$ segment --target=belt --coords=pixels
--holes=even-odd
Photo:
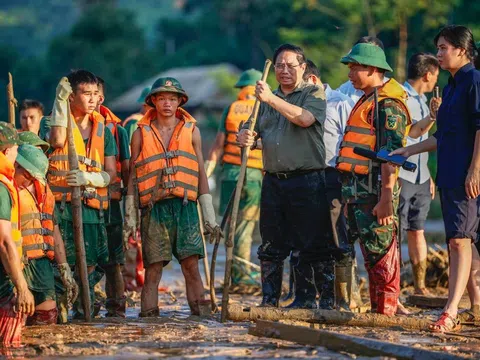
[[[297,170],[285,172],[277,172],[275,173],[267,172],[268,174],[281,180],[283,180],[304,175],[323,170],[316,169],[312,169],[314,170]]]

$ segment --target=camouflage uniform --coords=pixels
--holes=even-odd
[[[359,239],[366,266],[368,270],[374,269],[375,265],[384,260],[392,247],[397,245],[396,239],[398,226],[398,219],[397,212],[399,197],[399,186],[396,182],[393,194],[393,205],[394,223],[382,227],[377,221],[377,217],[371,213],[378,202],[377,194],[368,193],[368,175],[357,175],[344,174],[342,192],[343,201],[348,204],[348,222],[352,239]],[[396,100],[386,99],[379,103],[379,115],[381,140],[380,138],[381,149],[392,151],[403,146],[406,138],[409,116]],[[372,310],[376,310],[375,296],[371,294]],[[389,271],[399,271],[398,266],[391,264]],[[376,189],[376,182],[378,178],[377,173],[372,177],[374,180],[373,189]],[[398,250],[392,261],[399,263]]]

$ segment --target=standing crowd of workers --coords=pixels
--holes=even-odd
[[[438,148],[438,184],[450,257],[449,301],[441,316],[430,328],[438,332],[458,330],[462,319],[480,316],[480,288],[476,277],[480,264],[476,243],[480,214],[480,132],[480,73],[474,66],[478,51],[469,28],[447,25],[434,39],[438,57],[427,53],[413,54],[408,65],[408,79],[403,85],[384,75],[390,71],[380,39],[363,36],[340,61],[349,67],[349,81],[335,90],[321,80],[319,70],[297,45],[285,44],[276,49],[272,59],[279,88],[272,92],[257,70],[246,70],[235,85],[239,89],[238,98],[223,113],[218,134],[204,163],[201,134],[193,116],[183,108],[189,97],[176,78],[160,78],[140,96],[141,111],[123,121],[105,106],[106,82],[87,70],[76,70],[61,79],[57,87],[52,112],[46,117],[41,102],[25,99],[20,108],[21,131],[0,121],[0,335],[4,344],[18,343],[25,324],[65,323],[71,305],[74,319],[85,319],[79,288],[71,188],[81,187],[84,243],[92,315],[97,313],[93,289],[105,275],[106,317],[125,317],[126,289],[141,289],[141,317],[159,317],[158,290],[163,268],[175,257],[179,261],[185,280],[187,301],[193,315],[198,313],[205,294],[198,263],[205,256],[200,220],[212,237],[220,231],[207,182],[217,164],[221,164],[220,213],[224,213],[235,188],[242,164],[242,147],[250,147],[235,234],[232,284],[252,285],[257,275],[249,265],[253,233],[259,220],[262,242],[258,250],[263,297],[260,306],[279,307],[285,261],[289,256],[293,299],[288,308],[349,310],[359,305],[354,243],[358,239],[368,273],[371,311],[392,316],[406,311],[400,303],[400,236],[406,232],[416,294],[428,295],[425,280],[427,254],[424,225],[436,188],[427,166],[427,152]],[[403,155],[417,166],[413,173],[357,154],[359,149]],[[441,96],[433,96],[428,105],[426,95],[433,91],[441,68],[452,74]],[[67,129],[70,125],[80,169],[70,171]],[[473,309],[458,315],[458,304],[467,287]],[[254,131],[248,130],[255,101],[261,102]],[[135,270],[124,269],[126,253]],[[428,132],[436,122],[437,131],[428,138]]]

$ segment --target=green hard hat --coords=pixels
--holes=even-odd
[[[145,87],[142,91],[136,102],[140,104],[141,104],[145,103],[145,100],[151,89],[151,87]]]
[[[38,136],[32,132],[28,131],[24,131],[19,133],[19,137],[22,142],[22,143],[27,144],[41,148],[43,152],[46,152],[50,147],[49,143],[48,143],[44,141]]]
[[[388,71],[393,71],[389,64],[387,63],[385,54],[383,50],[379,47],[373,44],[365,43],[359,43],[354,46],[346,56],[342,57],[341,62],[344,64],[353,63],[376,67]]]
[[[155,107],[151,100],[151,96],[157,93],[162,92],[168,92],[180,94],[181,96],[179,107],[183,105],[188,101],[188,97],[185,91],[182,87],[179,81],[174,78],[170,77],[163,77],[165,78],[160,78],[155,81],[152,86],[150,91],[145,99],[145,103],[151,107]]]
[[[22,144],[21,140],[20,140],[16,129],[11,124],[6,122],[0,121],[0,151],[2,151],[6,149],[15,145],[20,145]]]
[[[245,71],[241,74],[239,79],[235,85],[236,88],[240,88],[251,85],[256,85],[257,81],[261,80],[262,74],[260,71],[254,69],[250,69]]]
[[[28,144],[24,144],[19,146],[16,161],[19,165],[23,168],[33,177],[38,180],[43,184],[45,184],[47,171],[49,164],[48,159],[42,151],[42,150],[32,145]]]

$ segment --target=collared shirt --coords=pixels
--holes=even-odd
[[[337,88],[336,90],[351,98],[355,104],[356,103],[357,103],[360,98],[364,95],[364,91],[355,88],[352,84],[350,80],[348,80]],[[390,78],[384,76],[383,83],[386,83]]]
[[[409,109],[412,121],[412,125],[428,116],[430,112],[425,94],[419,95],[416,91],[407,80],[403,85],[408,94],[407,105]],[[408,158],[408,161],[418,164],[415,172],[411,172],[407,171],[402,168],[400,170],[399,177],[415,184],[422,184],[429,180],[430,174],[428,167],[428,153],[426,152],[420,154],[414,155]],[[428,132],[416,139],[407,136],[407,146],[416,144],[427,139],[428,137]]]
[[[324,85],[327,102],[326,116],[324,134],[324,140],[326,156],[326,162],[328,166],[335,167],[337,158],[348,118],[352,109],[355,104],[351,98],[338,91],[334,90],[327,84]]]
[[[438,165],[437,184],[438,188],[452,188],[464,185],[466,177],[472,158],[474,148],[476,133],[480,128],[480,72],[470,63],[458,70],[454,77],[450,77],[447,86],[443,89],[442,102],[437,115],[437,132],[433,135],[437,140],[437,161]]]
[[[299,170],[317,170],[325,168],[325,149],[323,141],[326,106],[325,94],[323,88],[302,82],[290,94],[284,95],[279,87],[274,94],[287,102],[309,111],[314,117],[316,121],[310,126],[305,128],[294,124],[273,108],[265,103],[261,103],[255,130],[260,135],[262,142],[264,170],[268,172],[285,172]]]

